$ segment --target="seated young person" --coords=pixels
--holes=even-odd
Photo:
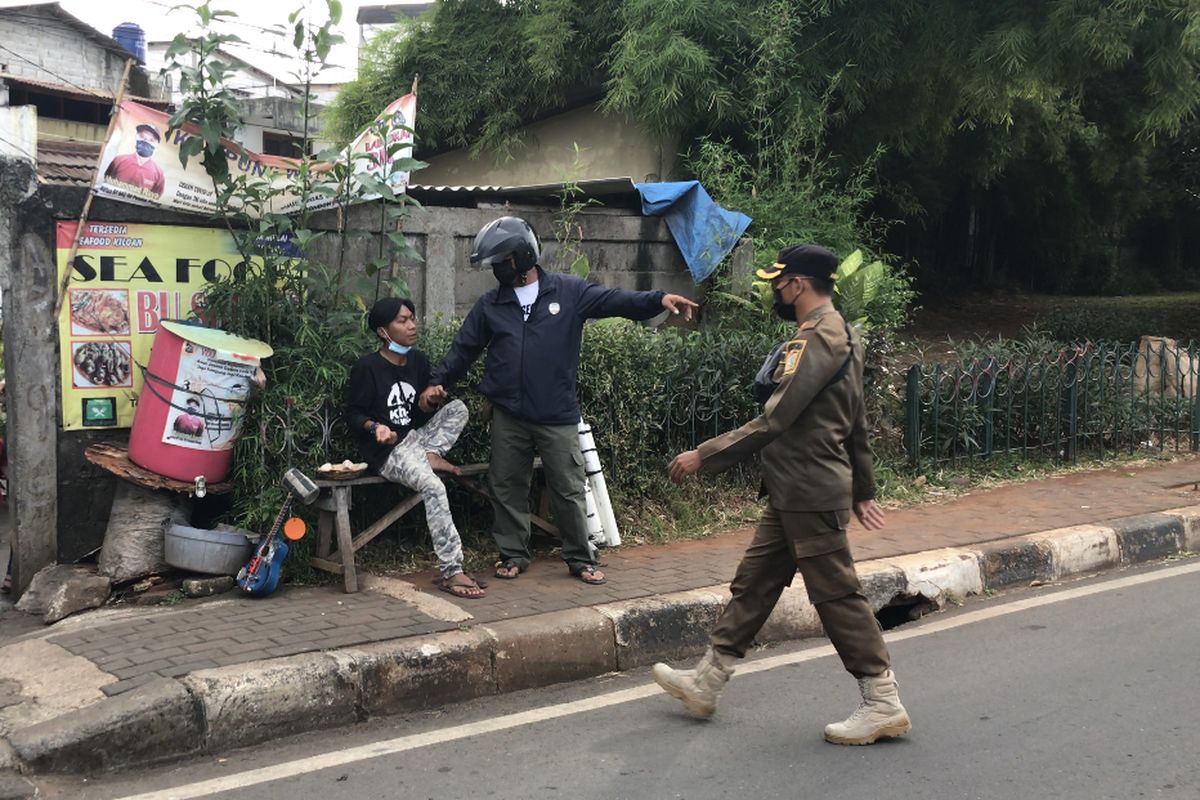
[[[367,327],[379,337],[379,349],[360,358],[351,369],[346,398],[346,414],[362,458],[373,473],[421,493],[440,573],[439,588],[459,598],[479,598],[486,594],[480,585],[464,572],[461,540],[452,518],[444,484],[433,470],[456,473],[459,469],[444,458],[465,427],[469,413],[461,400],[453,400],[438,410],[417,400],[429,382],[430,366],[424,354],[413,347],[418,337],[414,303],[410,299],[384,298],[375,303],[367,316]]]

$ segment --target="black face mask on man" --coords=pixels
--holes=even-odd
[[[783,320],[792,322],[796,321],[796,311],[792,304],[783,302],[782,293],[780,289],[776,288],[773,291],[774,302],[773,306],[775,314]]]
[[[497,261],[492,264],[492,269],[494,277],[501,286],[512,287],[517,284],[518,272],[515,263],[515,258],[510,257],[501,261]]]

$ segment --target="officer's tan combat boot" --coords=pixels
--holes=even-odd
[[[693,670],[676,670],[663,663],[656,663],[653,668],[654,680],[669,694],[683,702],[690,712],[702,717],[710,717],[714,713],[722,689],[733,673],[734,658],[717,652],[710,647]]]
[[[826,725],[825,738],[828,742],[844,745],[870,745],[880,738],[895,737],[902,735],[911,729],[911,722],[898,697],[897,682],[891,669],[878,676],[858,679],[862,702],[849,718],[842,722]]]

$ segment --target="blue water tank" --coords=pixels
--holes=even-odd
[[[146,41],[143,29],[138,24],[126,22],[116,26],[113,30],[113,38],[142,64],[146,63]]]

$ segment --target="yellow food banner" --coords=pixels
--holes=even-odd
[[[133,223],[88,222],[82,233],[60,318],[58,319],[63,429],[130,427],[142,385],[141,367],[147,365],[153,340],[161,320],[191,317],[208,282],[242,267],[242,259],[229,233],[223,230]],[[69,267],[67,261],[79,222],[59,222],[56,233],[58,277],[60,284]]]

